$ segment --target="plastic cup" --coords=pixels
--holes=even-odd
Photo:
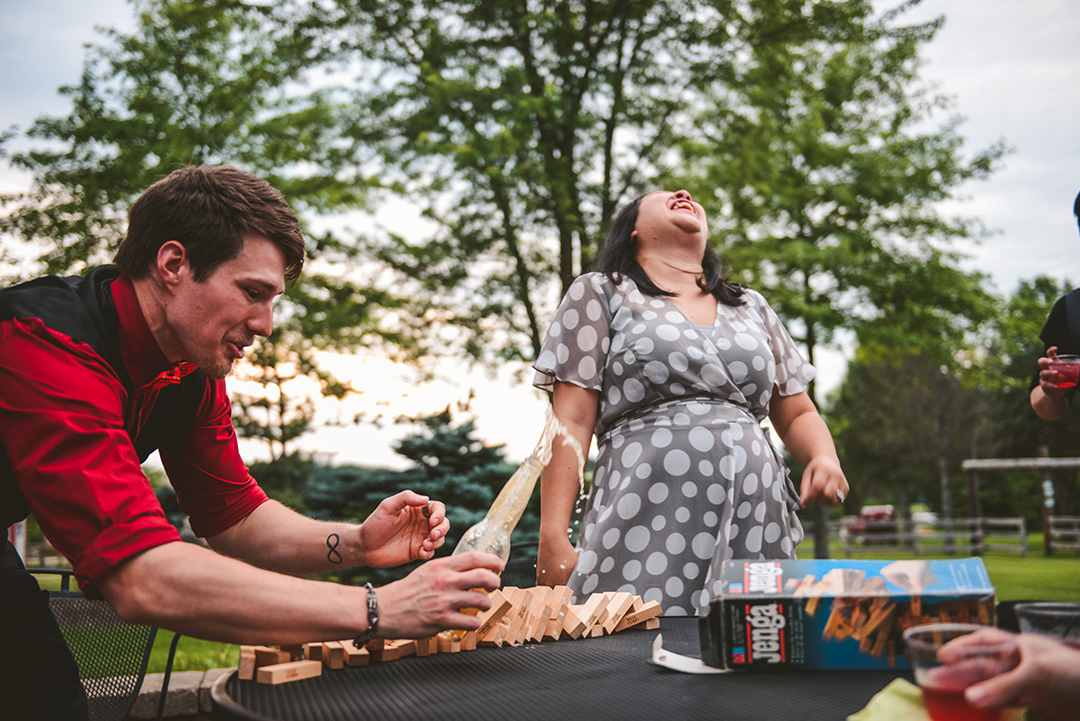
[[[1080,604],[1060,602],[1032,602],[1015,604],[1015,611],[1021,632],[1038,634],[1053,637],[1075,648],[1080,648]]]
[[[1056,383],[1059,387],[1066,388],[1070,388],[1076,386],[1080,381],[1080,355],[1060,355],[1050,362],[1050,369],[1056,373]]]
[[[948,654],[943,656],[938,653],[945,644],[989,627],[973,624],[938,623],[911,627],[904,631],[903,636],[908,660],[913,667],[916,681],[921,688],[926,709],[932,721],[999,721],[1002,709],[980,709],[969,706],[963,694],[967,688],[1014,668],[1019,661],[1016,640],[1012,637],[987,640],[972,639],[952,645]]]

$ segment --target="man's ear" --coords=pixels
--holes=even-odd
[[[186,249],[179,241],[171,240],[163,244],[158,250],[155,269],[161,283],[170,289],[176,286],[190,271],[190,264],[186,254]]]

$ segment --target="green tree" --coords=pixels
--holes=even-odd
[[[957,516],[955,497],[960,489],[954,480],[961,460],[968,456],[985,420],[986,406],[984,390],[966,382],[954,363],[951,368],[932,356],[905,354],[872,357],[862,351],[848,367],[847,376],[830,404],[828,416],[846,472],[856,480],[846,506],[855,510],[867,502],[887,502],[896,505],[902,518],[910,519],[910,504],[918,499],[950,518]]]
[[[386,340],[397,348],[407,341],[381,322],[382,316],[406,304],[385,290],[359,282],[354,249],[331,233],[312,234],[309,221],[314,214],[364,207],[371,181],[344,166],[354,155],[350,143],[338,133],[338,108],[317,84],[313,69],[327,54],[320,44],[322,24],[306,2],[260,4],[223,0],[193,3],[182,0],[132,0],[137,25],[131,34],[105,30],[103,43],[89,48],[79,84],[59,90],[73,102],[67,117],[40,117],[25,134],[37,147],[7,156],[11,165],[32,174],[31,190],[0,197],[5,214],[0,219],[0,230],[42,250],[29,274],[74,272],[110,259],[124,233],[127,208],[146,187],[178,167],[198,163],[233,164],[257,173],[282,190],[299,213],[308,235],[308,270],[279,304],[274,335],[260,343],[248,375],[266,388],[263,394],[236,400],[239,434],[268,442],[272,461],[289,455],[287,445],[311,426],[314,405],[308,397],[290,397],[284,384],[298,374],[310,379],[322,394],[340,398],[350,390],[318,367],[315,354],[318,349],[349,349]],[[9,131],[0,141],[0,155],[16,135]]]
[[[380,108],[384,123],[366,134],[378,138],[386,171],[437,227],[429,238],[369,237],[370,252],[397,272],[431,305],[421,321],[433,344],[457,337],[462,353],[484,361],[535,358],[545,329],[542,319],[554,295],[554,279],[564,291],[576,274],[590,269],[615,209],[625,200],[686,168],[676,150],[687,137],[705,142],[697,120],[713,100],[702,91],[736,79],[741,50],[755,42],[774,7],[784,9],[793,28],[776,41],[802,44],[822,37],[862,37],[861,18],[834,10],[845,3],[753,0],[745,3],[602,0],[459,0],[443,3],[396,0],[339,4],[342,49],[361,64],[365,76],[386,79],[355,95],[358,105]],[[432,334],[434,327],[465,332]],[[744,6],[755,15],[744,19]]]

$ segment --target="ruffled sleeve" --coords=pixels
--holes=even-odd
[[[761,294],[751,290],[747,294],[758,307],[764,319],[765,326],[768,332],[770,349],[774,358],[776,370],[776,385],[781,396],[790,396],[807,390],[810,382],[817,374],[816,368],[804,359],[798,347],[777,315]]]
[[[610,344],[611,313],[609,296],[612,285],[603,274],[590,273],[577,277],[571,285],[558,309],[533,367],[536,371],[533,382],[534,387],[551,392],[556,381],[570,382],[587,389],[601,390],[605,365]]]

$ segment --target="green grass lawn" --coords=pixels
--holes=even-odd
[[[182,636],[178,644],[173,667],[174,672],[187,671],[199,671],[237,666],[239,658],[239,645],[226,644]],[[161,673],[165,671],[169,649],[173,636],[172,632],[159,630],[154,645],[146,673]]]

